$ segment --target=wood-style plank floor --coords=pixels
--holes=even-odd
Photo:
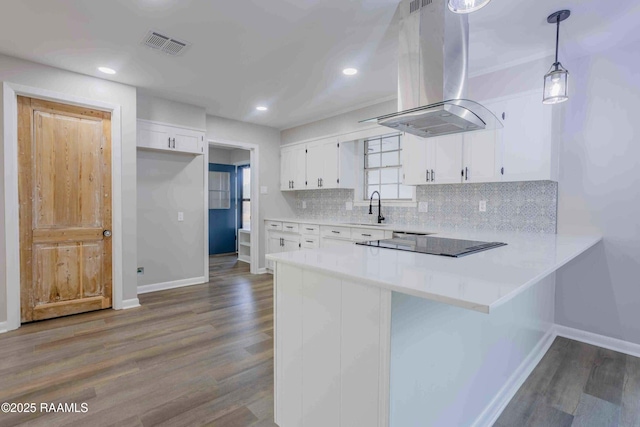
[[[640,359],[613,351],[560,337],[558,337],[540,362],[499,417],[493,427],[529,427],[640,427]]]
[[[105,310],[28,324],[15,331],[0,335],[0,402],[36,403],[39,409],[41,403],[88,403],[88,413],[68,413],[0,414],[0,426],[28,425],[33,426],[186,426],[203,425],[237,427],[258,427],[273,426],[273,318],[272,275],[250,275],[248,265],[228,256],[210,258],[211,282],[207,284],[140,295],[142,307],[123,311]]]

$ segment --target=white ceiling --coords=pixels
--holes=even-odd
[[[119,0],[97,1],[75,0],[21,0],[3,3],[0,18],[0,52],[65,69],[133,85],[151,94],[205,107],[209,114],[262,124],[282,129],[395,96],[397,84],[396,60],[397,30],[395,14],[399,0]],[[488,6],[471,16],[470,72],[474,74],[506,64],[545,56],[554,52],[554,28],[546,23],[546,16],[557,9],[570,8],[573,14],[563,25],[561,35],[562,55],[573,57],[608,48],[617,43],[640,38],[634,29],[640,21],[640,6],[636,0],[620,0],[614,3],[601,0],[493,0]],[[140,41],[150,28],[193,44],[183,57],[170,57],[141,46]],[[355,77],[345,77],[340,71],[349,65],[361,70]],[[108,66],[119,71],[114,77],[97,72],[97,66]],[[255,110],[256,105],[267,105],[270,111],[261,113]]]

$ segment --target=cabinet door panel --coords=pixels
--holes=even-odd
[[[341,301],[341,284],[338,279],[325,275],[305,270],[303,274],[303,300],[302,357],[303,361],[302,384],[302,396],[303,426],[308,427],[340,426],[340,393],[341,383],[340,379]]]
[[[468,170],[468,178],[463,182],[495,182],[501,180],[500,171],[500,164],[496,162],[499,160],[498,147],[498,131],[493,130],[468,133],[464,137],[464,165]]]
[[[505,171],[503,180],[519,181],[526,180],[551,179],[551,109],[540,102],[540,96],[536,94],[529,94],[505,101],[505,114],[503,134],[504,154],[503,160]]]
[[[173,132],[172,140],[175,139],[173,143],[173,148],[177,151],[201,154],[202,152],[203,136],[201,132],[194,131],[186,129],[175,128]]]
[[[302,189],[306,188],[306,147],[303,145],[294,148],[292,152],[291,161],[291,178],[295,189]]]
[[[337,140],[330,140],[323,145],[323,153],[322,157],[323,167],[322,179],[321,184],[322,188],[338,188],[339,168],[339,153],[337,144]]]
[[[427,157],[427,144],[425,139],[409,134],[404,134],[402,138],[402,147],[403,181],[404,185],[423,185],[427,183],[429,178],[427,175],[428,162]]]
[[[287,191],[291,190],[290,183],[292,179],[293,157],[293,150],[289,149],[282,149],[281,152],[281,177],[280,182],[282,191]]]
[[[137,146],[149,148],[170,150],[172,146],[171,143],[171,133],[168,127],[142,122],[138,122],[137,135]]]
[[[320,188],[320,184],[319,181],[323,173],[323,158],[324,154],[322,141],[316,141],[307,145],[306,168],[307,174],[307,188]]]
[[[431,166],[429,168],[432,173],[430,182],[438,184],[453,183],[461,183],[462,156],[463,134],[456,134],[436,138],[432,138],[429,142],[432,146],[433,154]]]

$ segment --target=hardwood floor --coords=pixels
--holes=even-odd
[[[494,427],[530,426],[541,427],[581,427],[585,426],[600,427],[640,427],[640,359],[613,351],[560,337],[558,337],[543,358],[500,416]]]
[[[273,304],[271,275],[251,275],[247,264],[237,261],[235,256],[211,257],[210,269],[212,281],[207,284],[140,295],[142,307],[123,311],[105,310],[28,324],[15,331],[0,335],[0,402],[37,403],[38,412],[25,414],[0,414],[0,426],[28,425],[33,426],[191,426],[195,425],[273,427]],[[84,403],[88,405],[87,413],[41,413],[40,403]]]

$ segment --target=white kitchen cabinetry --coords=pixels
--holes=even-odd
[[[319,140],[283,147],[281,151],[281,191],[288,191],[306,189],[327,189],[344,188],[353,189],[355,185],[355,164],[356,160],[354,143],[340,143],[337,138],[326,138]]]
[[[304,145],[295,145],[297,146],[286,147],[281,150],[281,190],[285,191],[305,189],[306,187],[306,150]]]
[[[497,116],[502,120],[504,126],[502,130],[503,160],[504,173],[501,181],[557,180],[558,168],[558,154],[552,128],[554,106],[544,105],[541,101],[542,96],[540,92],[533,92],[504,100],[504,111]]]
[[[267,240],[266,254],[296,251],[301,249],[300,236],[298,233],[285,232],[271,231],[267,231]],[[266,263],[267,269],[273,269],[273,263],[267,259]]]
[[[204,153],[204,132],[196,130],[188,129],[142,120],[137,120],[137,148],[163,151],[185,153],[200,155]]]
[[[461,134],[450,135],[434,138],[421,138],[414,135],[404,134],[402,140],[402,154],[404,181],[404,185],[419,185],[461,183],[461,178],[463,138]]]
[[[502,140],[503,134],[502,129],[492,129],[494,130],[477,131],[464,134],[463,159],[463,163],[464,169],[462,174],[463,182],[467,183],[488,182],[498,182],[502,180]],[[504,102],[487,102],[482,104],[501,120],[501,116],[504,111],[505,106]]]
[[[388,427],[389,407],[389,355],[391,324],[391,291],[353,283],[323,274],[279,263],[275,285],[275,384],[275,422],[284,427],[368,426],[375,427]]]

